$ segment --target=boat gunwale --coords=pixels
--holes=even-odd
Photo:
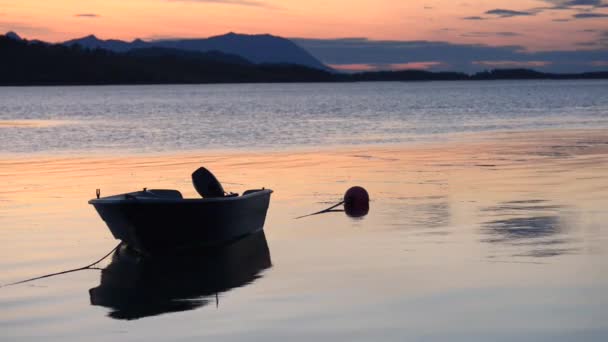
[[[140,204],[144,203],[149,204],[172,204],[195,203],[204,203],[223,202],[236,201],[248,199],[253,197],[272,194],[274,190],[268,189],[261,189],[244,195],[208,198],[181,198],[177,199],[171,198],[155,198],[151,197],[147,198],[114,198],[112,197],[124,196],[131,193],[118,194],[110,196],[92,199],[87,202],[90,204],[95,205],[99,204],[108,205]]]

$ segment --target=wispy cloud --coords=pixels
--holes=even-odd
[[[533,12],[523,11],[504,9],[491,9],[493,10],[486,11],[485,14],[490,15],[495,15],[499,17],[504,18],[520,16],[531,16],[536,14]]]
[[[608,17],[608,14],[604,13],[596,13],[590,12],[586,12],[584,13],[578,13],[573,15],[573,18],[580,19],[603,18],[604,18]]]
[[[253,0],[165,0],[171,2],[186,2],[190,3],[211,4],[220,4],[231,5],[248,6],[252,7],[273,8],[277,8],[276,6],[269,4],[265,2]]]
[[[442,63],[437,61],[422,61],[420,62],[392,63],[390,64],[375,63],[369,64],[362,63],[360,64],[329,64],[329,66],[336,70],[350,72],[376,71],[389,70],[428,70],[442,65]]]
[[[545,67],[553,63],[546,61],[473,61],[472,64],[486,67],[499,68],[506,68],[523,67],[528,68],[541,67]]]
[[[416,62],[398,63],[391,64],[389,65],[390,69],[395,70],[408,70],[412,69],[425,70],[440,66],[444,63],[436,61],[435,61],[424,61],[420,62]]]
[[[569,8],[579,6],[602,7],[608,6],[607,1],[599,0],[543,0],[546,2],[554,5],[554,8]]]
[[[80,18],[97,18],[101,17],[100,15],[92,13],[83,13],[79,14],[75,14],[74,16]]]
[[[534,16],[541,13],[555,10],[576,12],[569,18],[561,18],[551,19],[555,22],[567,22],[576,19],[603,18],[608,17],[607,13],[598,12],[596,11],[608,7],[608,0],[541,0],[552,6],[537,7],[525,10],[516,10],[500,8],[489,10],[484,13],[487,16],[468,16],[461,18],[464,20],[483,20],[501,18],[521,17],[530,16]]]
[[[588,47],[595,48],[608,48],[608,30],[605,31],[593,29],[586,29],[579,32],[588,33],[592,35],[591,40],[577,43],[578,46]],[[606,56],[608,60],[608,53]]]
[[[336,70],[343,71],[354,72],[373,71],[378,70],[378,66],[371,64],[359,63],[361,64],[328,64],[329,67]]]
[[[461,34],[461,36],[466,37],[497,37],[495,36],[502,37],[510,37],[521,36],[521,34],[519,33],[506,31],[504,32],[493,32],[477,31],[475,32],[469,32]]]

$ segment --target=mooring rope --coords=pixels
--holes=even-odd
[[[122,243],[121,242],[109,252],[101,258],[93,263],[86,266],[68,270],[49,274],[32,278],[11,283],[2,285],[0,285],[0,288],[15,285],[21,284],[41,279],[59,275],[90,269],[94,269],[96,270],[100,268],[94,268],[92,267],[104,260],[118,249]]]
[[[331,210],[345,203],[342,201],[328,208],[317,212],[302,216],[294,218],[294,219],[298,219],[311,216],[325,213],[335,211],[343,211],[341,210]]]

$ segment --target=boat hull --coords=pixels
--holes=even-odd
[[[263,228],[272,190],[265,189],[237,197],[202,199],[159,199],[141,198],[127,194],[98,199],[90,201],[109,228],[115,238],[122,240],[130,247],[146,255],[171,253],[177,251],[227,243],[239,238],[259,231]]]

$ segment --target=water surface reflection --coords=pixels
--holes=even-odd
[[[272,266],[270,255],[265,235],[263,231],[239,240],[227,246],[195,254],[156,258],[142,258],[135,255],[126,248],[121,248],[115,252],[109,265],[102,270],[100,285],[89,290],[91,304],[110,308],[109,318],[130,320],[172,312],[192,310],[216,301],[219,293],[250,284],[260,277],[262,271]]]
[[[517,248],[512,256],[539,257],[555,256],[572,252],[576,250],[571,247],[572,238],[568,237],[568,231],[563,221],[564,207],[557,205],[553,205],[544,200],[534,200],[509,201],[501,203],[495,206],[485,208],[481,210],[493,216],[501,216],[506,218],[488,221],[482,224],[482,232],[486,237],[481,241]]]

